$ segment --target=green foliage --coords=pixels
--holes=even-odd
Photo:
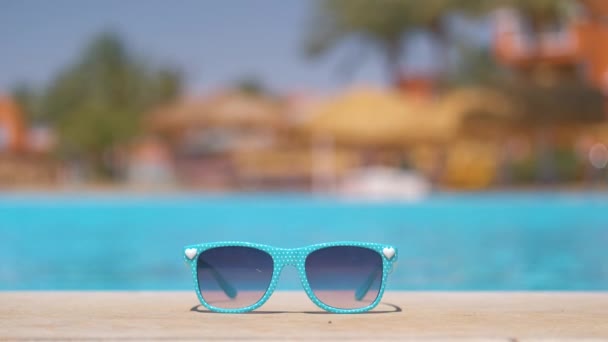
[[[580,181],[582,177],[581,170],[581,163],[575,151],[571,148],[561,147],[543,151],[537,151],[525,159],[513,162],[509,166],[509,170],[511,174],[514,184],[524,185],[536,183],[543,178],[542,163],[549,163],[544,167],[551,171],[550,179],[544,179],[547,181],[556,181],[562,183],[571,183]]]
[[[512,176],[512,180],[514,184],[531,184],[536,182],[538,178],[538,159],[531,157],[520,161],[514,162],[510,165],[510,172]]]
[[[467,13],[481,13],[486,6],[482,0],[426,0],[422,2],[418,0],[327,0],[318,3],[317,10],[310,25],[311,29],[305,39],[305,50],[308,56],[315,57],[326,53],[345,40],[352,39],[362,44],[373,48],[379,51],[384,55],[389,76],[396,82],[399,71],[399,61],[403,52],[402,42],[405,34],[413,30],[426,30],[437,35],[442,42],[446,33],[442,24],[442,19],[448,14],[455,11]]]
[[[476,47],[464,44],[458,44],[459,53],[460,57],[458,67],[454,68],[445,83],[445,86],[452,87],[471,85],[486,85],[491,84],[497,80],[501,80],[503,75],[499,66],[491,50],[487,48]]]
[[[42,101],[44,110],[43,119],[51,123],[57,131],[59,138],[58,151],[64,156],[84,158],[92,162],[98,171],[107,171],[107,165],[101,162],[112,148],[127,142],[140,132],[142,116],[154,106],[172,99],[180,92],[181,79],[179,73],[173,70],[164,69],[158,70],[148,67],[145,63],[128,52],[123,42],[114,34],[102,34],[94,39],[77,61],[59,74],[44,92]]]
[[[235,83],[234,86],[235,89],[246,94],[257,95],[267,95],[271,93],[267,88],[262,81],[254,77],[248,77],[240,80]]]
[[[526,17],[530,20],[532,25],[537,29],[560,22],[569,16],[573,8],[574,0],[500,0],[495,4],[498,6],[507,6],[518,10]]]
[[[415,1],[391,1],[343,0],[329,0],[321,3],[307,45],[307,51],[313,55],[322,53],[347,36],[353,34],[377,44],[390,45],[398,45],[402,36],[406,31],[416,27],[416,23],[423,20],[417,15],[413,15],[413,10],[415,6]]]
[[[576,153],[572,149],[560,148],[555,151],[554,159],[555,157],[555,165],[557,180],[561,182],[574,182],[580,180],[580,172],[579,168],[580,162]]]
[[[41,99],[39,94],[32,88],[25,84],[21,84],[13,89],[12,96],[22,109],[28,122],[37,123],[44,121],[43,115],[40,109],[41,103]]]

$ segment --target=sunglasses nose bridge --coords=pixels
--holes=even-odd
[[[280,263],[282,267],[290,265],[296,267],[297,267],[301,257],[301,252],[297,249],[284,249],[279,253]]]

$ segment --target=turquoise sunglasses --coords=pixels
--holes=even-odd
[[[184,257],[191,270],[197,295],[201,304],[212,311],[224,313],[242,313],[254,310],[264,304],[275,290],[281,270],[287,265],[294,265],[297,269],[303,286],[308,297],[319,307],[332,313],[359,313],[373,309],[380,301],[384,292],[388,274],[397,258],[396,250],[393,246],[373,243],[347,242],[324,243],[301,248],[287,249],[246,242],[219,242],[185,246]]]

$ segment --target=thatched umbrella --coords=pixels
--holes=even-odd
[[[272,98],[235,91],[222,93],[206,98],[195,98],[185,99],[158,110],[151,115],[150,122],[153,130],[164,132],[182,131],[187,129],[207,127],[243,128],[260,127],[276,128],[283,126],[282,107],[280,103]]]
[[[262,151],[240,151],[234,155],[236,165],[240,176],[245,179],[252,178],[287,178],[291,177],[296,178],[300,177],[308,179],[312,178],[314,160],[310,150],[298,148],[296,149],[278,149]],[[357,157],[352,151],[344,150],[336,150],[333,156],[333,170],[337,175],[341,175],[356,166],[358,161]]]
[[[367,88],[369,89],[356,89],[340,95],[319,106],[309,121],[303,128],[314,137],[329,137],[338,144],[364,146],[403,146],[409,143],[414,143],[424,141],[443,141],[454,133],[456,122],[446,115],[434,115],[431,104],[412,99],[393,91]]]
[[[513,104],[512,99],[497,91],[490,89],[478,87],[465,87],[447,91],[433,107],[433,115],[444,118],[443,119],[456,125],[457,136],[471,136],[484,139],[492,139],[501,137],[505,135],[516,118],[518,110]]]

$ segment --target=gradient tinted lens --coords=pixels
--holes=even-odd
[[[220,308],[243,308],[254,304],[262,298],[270,285],[273,272],[273,261],[271,256],[267,253],[258,249],[247,247],[230,246],[213,248],[200,253],[198,257],[197,270],[198,283],[200,292],[204,300],[211,305]]]
[[[342,309],[352,309],[365,307],[374,302],[378,295],[381,287],[383,267],[383,263],[380,254],[373,250],[367,248],[350,246],[337,246],[320,249],[310,253],[305,262],[305,268],[308,281],[313,292],[320,301],[329,306]]]

